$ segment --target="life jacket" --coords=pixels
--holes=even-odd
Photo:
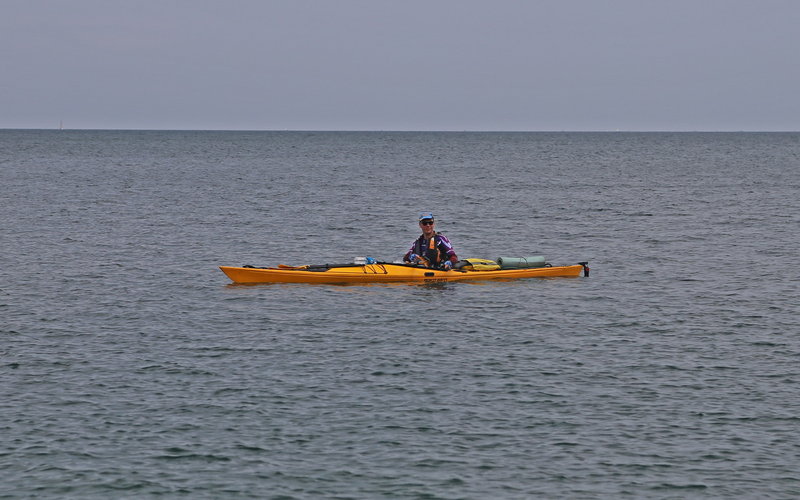
[[[424,235],[417,239],[414,246],[414,253],[424,258],[428,267],[438,267],[441,262],[441,257],[436,240],[436,235],[440,233],[435,233],[428,241],[426,248],[422,248]]]

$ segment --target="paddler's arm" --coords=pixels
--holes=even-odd
[[[418,255],[416,255],[414,251],[417,240],[415,240],[412,244],[410,248],[403,257],[402,261],[407,262],[414,262],[418,259]]]
[[[443,260],[449,261],[453,265],[458,262],[458,258],[449,240],[446,236],[442,235],[437,235],[439,238],[439,248],[440,252],[446,256]]]

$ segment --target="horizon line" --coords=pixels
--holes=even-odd
[[[373,133],[800,133],[800,130],[777,129],[769,130],[722,130],[700,129],[691,130],[685,129],[676,130],[662,129],[645,130],[625,129],[616,129],[612,130],[604,129],[520,130],[440,129],[305,129],[234,129],[170,128],[68,128],[0,127],[0,130],[8,131],[12,130],[27,131],[105,131],[156,132],[303,132],[307,133],[312,132]]]

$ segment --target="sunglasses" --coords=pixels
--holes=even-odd
[[[424,220],[420,221],[420,224],[423,225],[433,225],[434,223],[434,221],[429,219],[428,220]]]

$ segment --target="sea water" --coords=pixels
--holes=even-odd
[[[61,131],[1,131],[0,146],[0,498],[429,498],[788,498],[800,496],[800,333],[797,260],[800,243],[800,133],[492,133]],[[364,255],[386,261],[399,259],[419,233],[417,213],[430,210],[462,259],[543,255],[554,265],[590,261],[591,277],[425,285],[232,285],[216,266],[338,263]]]

